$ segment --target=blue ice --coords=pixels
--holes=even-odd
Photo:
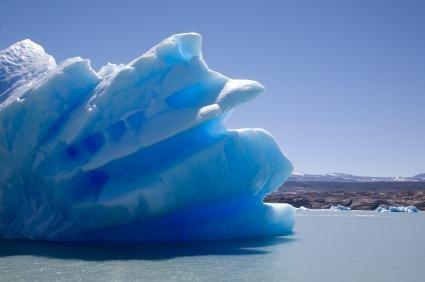
[[[125,65],[108,64],[96,72],[91,67],[89,61],[78,57],[68,59],[59,64],[38,45],[30,40],[21,41],[0,52],[0,238],[20,238],[57,241],[77,241],[117,243],[138,242],[171,242],[226,239],[244,237],[289,234],[294,223],[292,206],[284,204],[266,204],[261,201],[270,192],[281,186],[292,170],[292,166],[270,134],[262,129],[227,129],[223,122],[235,108],[260,95],[265,89],[260,83],[250,80],[231,79],[209,69],[202,57],[200,34],[186,33],[169,37],[140,57]]]

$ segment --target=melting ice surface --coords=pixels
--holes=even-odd
[[[264,87],[256,81],[231,79],[209,69],[202,58],[200,34],[188,33],[174,35],[160,43],[145,54],[126,65],[108,64],[95,73],[88,61],[78,57],[69,59],[59,64],[38,45],[29,40],[19,42],[0,52],[0,238],[24,238],[61,241],[130,242],[152,242],[210,240],[291,233],[293,225],[292,206],[264,204],[262,200],[268,193],[278,188],[290,174],[292,167],[270,134],[261,129],[227,130],[222,122],[234,108],[254,98],[263,92]]]

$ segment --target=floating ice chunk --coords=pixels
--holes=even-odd
[[[394,206],[384,207],[380,206],[374,211],[381,212],[402,212],[415,213],[420,211],[414,206]]]
[[[202,58],[200,35],[192,33],[173,35],[127,65],[108,64],[95,73],[88,60],[73,57],[58,65],[40,46],[28,40],[22,41],[0,52],[0,238],[24,238],[60,241],[132,242],[210,240],[291,233],[293,224],[293,209],[288,205],[263,204],[262,199],[270,192],[281,186],[292,170],[290,162],[282,153],[271,135],[262,129],[227,130],[222,121],[234,108],[260,95],[265,89],[260,83],[249,80],[233,80],[209,69]]]
[[[329,210],[334,211],[348,211],[352,209],[349,207],[344,206],[340,204],[336,205],[332,205],[329,209]]]
[[[377,212],[388,212],[389,211],[388,208],[380,206],[374,210]]]

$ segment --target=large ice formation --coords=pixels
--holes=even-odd
[[[234,108],[256,97],[264,91],[264,87],[256,81],[231,79],[209,69],[202,58],[200,34],[189,33],[174,35],[160,43],[145,54],[126,65],[107,64],[96,73],[91,67],[89,61],[78,57],[69,59],[59,64],[38,45],[29,40],[19,42],[0,52],[0,238],[24,238],[61,241],[132,242],[210,240],[252,236],[284,234],[290,233],[293,225],[292,208],[288,205],[274,205],[261,203],[265,195],[276,189],[286,180],[293,168],[270,134],[261,129],[226,130],[222,122]]]

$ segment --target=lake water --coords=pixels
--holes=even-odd
[[[416,214],[361,212],[297,211],[295,232],[292,236],[209,243],[151,246],[86,246],[18,241],[0,241],[0,281],[49,281],[53,280],[92,281],[131,281],[138,280],[155,281],[186,280],[217,281],[384,281],[425,281],[425,216],[423,212]]]

